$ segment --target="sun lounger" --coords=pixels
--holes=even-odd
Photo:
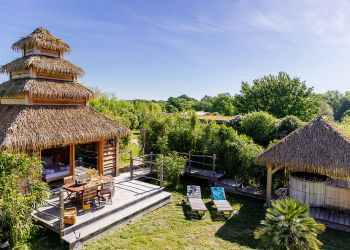
[[[224,188],[220,187],[212,187],[211,190],[211,198],[216,207],[217,211],[217,215],[219,215],[223,216],[227,218],[231,217],[233,212],[234,211],[232,207],[226,199],[225,195]]]
[[[191,207],[191,210],[192,214],[196,215],[203,216],[207,210],[207,209],[202,199],[201,194],[201,190],[200,186],[189,185],[191,186],[187,186],[187,197]]]

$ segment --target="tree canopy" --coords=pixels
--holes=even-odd
[[[313,88],[307,87],[305,82],[296,77],[292,78],[286,72],[280,72],[277,76],[271,75],[265,76],[259,79],[255,79],[251,86],[246,82],[242,83],[240,94],[235,95],[235,107],[238,113],[243,114],[256,111],[265,111],[273,115],[278,118],[282,118],[288,115],[293,115],[304,121],[308,121],[318,114],[320,113],[320,98],[313,92]]]

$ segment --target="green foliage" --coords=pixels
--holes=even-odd
[[[327,91],[323,96],[323,97],[332,108],[334,115],[334,119],[339,122],[342,118],[344,113],[345,112],[350,109],[350,92],[345,92],[345,94],[342,93],[336,90],[337,91]]]
[[[242,119],[241,124],[241,132],[251,137],[257,143],[266,147],[270,141],[274,138],[277,128],[277,119],[272,115],[266,112],[261,111],[259,112],[253,112],[248,114]]]
[[[279,120],[277,128],[277,136],[278,138],[282,138],[297,129],[303,125],[303,121],[301,121],[298,117],[294,116],[287,116]]]
[[[342,121],[346,119],[348,117],[350,117],[350,109],[346,111],[342,114]]]
[[[235,105],[237,113],[244,114],[256,111],[265,111],[273,115],[278,118],[282,118],[288,115],[293,115],[298,117],[304,121],[308,121],[320,113],[320,98],[313,92],[313,88],[306,87],[308,86],[298,78],[292,78],[287,74],[281,71],[277,76],[271,75],[265,76],[262,78],[254,80],[252,86],[245,82],[242,83],[240,94],[235,96]]]
[[[90,101],[90,106],[114,120],[122,124],[131,129],[136,129],[142,127],[145,121],[151,116],[158,113],[162,112],[161,106],[156,103],[151,101],[137,100],[133,101],[121,100],[112,95],[101,94],[99,98]]]
[[[254,235],[256,239],[261,239],[267,250],[268,249],[287,249],[291,250],[308,249],[319,249],[323,246],[322,242],[317,239],[318,234],[322,233],[325,229],[324,225],[316,222],[315,220],[308,215],[308,206],[302,203],[295,201],[288,197],[280,200],[272,201],[272,208],[268,208],[265,219],[261,221],[261,226],[255,230]]]
[[[241,121],[243,120],[244,116],[242,115],[236,115],[229,121],[228,125],[238,131],[241,131]]]
[[[44,199],[48,198],[49,192],[46,183],[41,181],[42,173],[42,165],[40,159],[36,157],[31,157],[27,155],[12,154],[5,152],[0,152],[0,200],[0,239],[10,239],[12,245],[20,244],[24,242],[29,238],[36,227],[33,223],[31,216],[32,209],[37,207]]]
[[[200,123],[194,115],[188,115],[174,114],[172,115],[154,117],[147,123],[146,134],[147,152],[162,153],[175,151],[180,152],[189,152],[212,155],[216,153],[217,159],[218,169],[226,171],[228,175],[240,179],[247,184],[258,186],[265,186],[265,173],[264,169],[254,164],[254,159],[263,149],[254,143],[251,139],[244,135],[240,135],[232,128],[222,125],[218,125],[214,123]]]
[[[185,157],[177,155],[176,153],[170,153],[167,155],[160,154],[157,158],[156,161],[157,171],[159,175],[160,171],[160,168],[162,164],[163,166],[164,180],[166,181],[168,185],[175,186],[177,187],[179,184],[179,180],[180,176],[184,174],[185,162],[186,164],[187,160]]]

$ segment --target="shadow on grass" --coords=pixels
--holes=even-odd
[[[263,201],[253,199],[230,194],[228,192],[227,197],[230,203],[234,206],[238,204],[240,206],[238,214],[234,215],[226,221],[226,223],[216,232],[216,236],[224,240],[244,246],[255,248],[259,246],[259,241],[255,240],[253,234],[254,230],[259,226],[260,221],[264,218],[265,212],[263,205]]]

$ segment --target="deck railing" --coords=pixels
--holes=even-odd
[[[132,179],[140,177],[145,178],[156,180],[163,186],[164,174],[164,168],[163,164],[160,164],[158,178],[154,178],[144,173],[140,175],[135,175],[135,170],[145,169],[146,166],[149,169],[148,174],[155,173],[156,171],[156,157],[160,154],[155,154],[151,152],[150,154],[143,155],[136,157],[133,156],[132,151],[129,152],[130,164],[130,178]],[[205,168],[210,176],[208,177],[213,183],[217,177],[216,169],[217,171],[216,159],[217,159],[215,154],[211,155],[204,155],[194,154],[190,152],[186,153],[173,151],[175,154],[186,156],[187,160],[185,168],[185,172],[191,175],[193,173],[192,169],[198,169],[198,167],[201,169]],[[202,161],[195,159],[197,158],[202,158]]]

